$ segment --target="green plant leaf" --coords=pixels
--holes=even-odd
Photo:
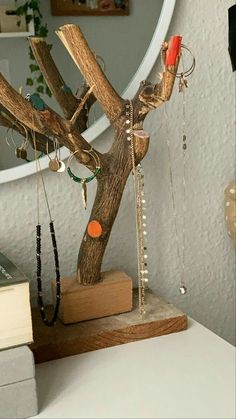
[[[42,72],[39,77],[35,80],[37,80],[37,84],[38,82],[39,84],[44,82],[44,78],[42,74]]]
[[[40,93],[44,94],[44,86],[43,85],[39,85],[36,89],[37,92]]]
[[[31,72],[35,72],[40,70],[39,66],[36,64],[30,64],[30,67],[29,65]]]
[[[52,94],[49,88],[47,87],[49,86],[46,86],[45,93],[50,97],[52,97]]]
[[[33,86],[33,82],[32,78],[27,78],[26,83],[26,85],[31,86]]]

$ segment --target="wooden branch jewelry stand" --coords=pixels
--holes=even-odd
[[[157,108],[170,99],[176,77],[181,51],[181,36],[173,36],[168,43],[164,43],[162,55],[165,65],[161,81],[155,84],[143,80],[135,96],[129,101],[122,99],[117,93],[105,75],[94,54],[89,47],[79,27],[73,24],[68,24],[58,29],[57,34],[85,79],[86,85],[80,97],[75,96],[63,79],[50,53],[50,49],[43,38],[29,37],[30,46],[46,82],[62,111],[63,117],[35,97],[28,100],[18,92],[0,74],[0,105],[3,110],[0,114],[0,124],[21,134],[29,133],[29,140],[34,148],[46,154],[47,150],[51,151],[52,138],[69,149],[73,158],[94,172],[89,178],[78,178],[70,168],[68,181],[75,181],[82,186],[83,201],[86,207],[87,188],[86,184],[93,179],[98,183],[94,203],[79,251],[76,272],[73,277],[60,280],[58,259],[55,266],[58,270],[56,300],[60,300],[59,317],[68,326],[64,326],[58,321],[54,327],[47,328],[39,322],[38,311],[33,310],[34,340],[32,347],[38,361],[42,361],[108,346],[182,330],[187,327],[187,319],[185,315],[172,306],[162,301],[146,289],[148,271],[146,267],[145,222],[143,191],[143,176],[140,163],[147,153],[149,144],[149,135],[143,129],[144,120],[149,112]],[[138,295],[132,296],[132,280],[124,272],[112,271],[101,273],[102,261],[115,219],[118,212],[124,189],[128,178],[131,172],[134,180],[138,257],[138,274],[139,284]],[[87,127],[89,109],[97,99],[114,128],[114,139],[109,151],[103,154],[91,146],[81,134]],[[37,279],[40,286],[39,297],[43,309],[41,282],[41,273]],[[38,256],[38,269],[41,265],[40,251]],[[55,292],[55,280],[51,287]],[[33,144],[31,133],[35,132]],[[38,104],[34,107],[35,98]]]

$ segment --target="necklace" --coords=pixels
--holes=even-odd
[[[132,164],[132,169],[134,189],[135,199],[136,228],[137,253],[138,263],[138,279],[139,301],[139,311],[141,315],[145,315],[145,292],[148,280],[147,257],[147,252],[146,239],[147,231],[145,230],[146,226],[145,204],[146,202],[144,195],[144,176],[142,172],[142,168],[140,162],[136,167],[135,160],[135,147],[134,140],[135,132],[133,128],[133,108],[132,101],[129,101],[126,105],[126,114],[127,118],[126,123],[128,127],[126,130],[127,136],[127,141],[130,142],[130,148]]]
[[[37,182],[37,214],[36,237],[36,248],[37,278],[38,304],[42,320],[46,326],[50,327],[54,325],[57,319],[60,303],[61,294],[60,291],[60,277],[59,260],[57,246],[54,224],[52,218],[47,194],[45,184],[42,173],[39,159],[35,157],[36,166]],[[42,280],[41,273],[42,262],[41,261],[41,233],[42,227],[40,223],[39,206],[39,197],[40,179],[42,184],[47,208],[50,221],[49,226],[50,233],[54,256],[54,260],[56,277],[56,297],[54,311],[51,319],[46,318],[45,308],[43,300]],[[36,151],[35,131],[33,135],[34,146]]]
[[[181,53],[182,67],[182,72],[176,74],[176,77],[179,78],[179,93],[182,93],[182,161],[183,165],[182,170],[182,244],[181,246],[178,233],[177,222],[177,215],[175,198],[171,155],[170,138],[168,126],[168,119],[166,109],[166,104],[164,104],[164,112],[166,123],[166,128],[167,132],[166,139],[166,144],[168,152],[168,157],[169,175],[171,190],[171,197],[173,213],[174,223],[174,230],[177,253],[177,255],[180,265],[180,276],[179,291],[182,295],[186,294],[187,290],[185,274],[186,250],[186,228],[185,230],[186,222],[186,152],[187,148],[186,121],[186,107],[185,90],[188,86],[186,78],[194,71],[196,62],[195,63],[195,58],[187,47],[183,45],[180,46],[188,51],[192,56],[193,61],[191,66],[188,70],[184,71],[184,65],[182,51]]]

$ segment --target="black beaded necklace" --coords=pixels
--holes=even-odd
[[[61,294],[60,276],[59,261],[57,246],[55,231],[50,209],[46,190],[39,159],[35,156],[36,167],[37,181],[37,208],[38,222],[36,226],[36,251],[37,273],[37,281],[38,301],[38,305],[40,310],[40,314],[43,322],[46,326],[50,327],[54,325],[57,319],[60,304]],[[49,226],[50,232],[54,255],[55,270],[56,276],[56,297],[54,310],[51,320],[46,317],[44,302],[43,304],[41,269],[42,265],[41,258],[41,225],[39,219],[39,195],[40,177],[42,184],[43,188],[49,216],[50,220]],[[35,151],[36,149],[35,133],[33,133],[34,145]]]

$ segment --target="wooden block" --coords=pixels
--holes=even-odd
[[[45,327],[41,320],[38,308],[33,310],[32,314],[33,319],[34,343],[30,346],[34,354],[36,363],[48,361],[99,349],[118,345],[144,339],[181,331],[187,329],[187,316],[171,304],[165,302],[148,290],[146,297],[146,314],[144,318],[140,318],[138,307],[138,295],[135,291],[133,300],[134,308],[131,312],[65,326],[59,320],[54,327],[50,328]]]
[[[109,316],[116,314],[127,312],[132,310],[132,280],[126,273],[118,271],[112,270],[107,272],[102,273],[102,280],[99,284],[83,286],[78,284],[74,277],[63,278],[61,284],[61,302],[60,306],[59,317],[64,324],[71,324],[86,320],[94,319]],[[52,283],[52,289],[53,295],[55,298],[55,279]]]

